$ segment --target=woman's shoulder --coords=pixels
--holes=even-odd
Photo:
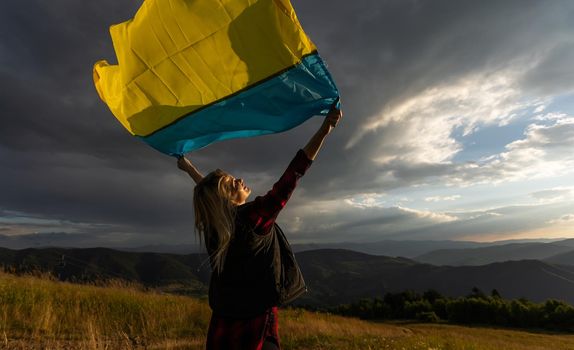
[[[236,219],[240,220],[244,220],[249,214],[253,209],[253,207],[254,202],[250,201],[245,203],[238,206],[237,205],[236,212]]]
[[[250,227],[250,219],[252,210],[253,202],[247,202],[237,207],[235,219],[236,232],[238,230],[244,230]]]

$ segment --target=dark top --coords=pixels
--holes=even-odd
[[[313,162],[300,149],[283,174],[266,195],[257,197],[252,201],[237,207],[236,228],[226,256],[222,273],[212,272],[210,281],[209,302],[214,314],[223,317],[248,318],[263,314],[271,307],[293,300],[305,290],[305,285],[291,249],[284,235],[275,220],[289,199],[299,180],[305,173]],[[209,255],[214,252],[208,248]]]

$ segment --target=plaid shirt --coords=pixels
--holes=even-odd
[[[247,319],[235,319],[212,316],[207,337],[206,350],[261,350],[265,340],[274,342],[280,350],[280,342],[278,332],[277,313],[277,307],[272,307],[268,311],[261,315]]]
[[[251,202],[243,205],[239,207],[238,212],[239,218],[253,228],[256,233],[261,234],[265,234],[269,233],[279,213],[286,204],[295,188],[299,179],[303,176],[312,163],[303,150],[299,150],[283,174],[270,191],[266,195],[257,197]]]
[[[217,315],[212,315],[207,336],[207,350],[260,350],[265,340],[271,338],[280,349],[277,318],[278,314],[277,307],[272,307],[262,314],[248,319],[239,319],[222,317]],[[238,219],[252,227],[257,234],[265,235],[269,233],[280,211],[286,204],[297,184],[298,179],[302,177],[310,166],[312,162],[306,155],[303,150],[299,150],[281,177],[266,195],[257,197],[251,202],[238,208]]]

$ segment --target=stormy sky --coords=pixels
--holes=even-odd
[[[300,21],[321,52],[341,92],[344,115],[278,220],[293,242],[359,242],[392,239],[493,241],[506,239],[574,237],[574,4],[571,0],[542,1],[526,0],[372,0],[344,1],[292,0]],[[155,151],[127,133],[96,94],[92,80],[92,65],[99,59],[116,60],[107,27],[131,18],[142,1],[124,0],[85,2],[66,0],[36,1],[1,1],[0,7],[0,235],[18,237],[43,244],[82,246],[130,246],[193,243],[192,180],[176,168],[174,159]],[[318,116],[295,129],[280,134],[222,142],[187,155],[205,173],[219,167],[245,180],[253,190],[252,196],[265,193],[322,122]]]

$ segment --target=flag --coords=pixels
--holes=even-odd
[[[228,139],[278,133],[295,127],[315,115],[325,115],[331,105],[340,94],[315,46],[304,32],[289,0],[145,0],[133,19],[109,27],[118,64],[110,64],[103,59],[94,65],[93,76],[97,92],[121,124],[132,134],[163,153],[176,156],[204,147],[211,143]]]

